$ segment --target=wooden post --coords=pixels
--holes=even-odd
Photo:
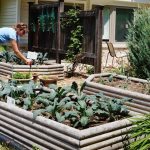
[[[59,0],[58,13],[57,26],[57,36],[56,49],[56,63],[61,63],[61,60],[59,56],[60,44],[61,33],[60,22],[60,13],[63,9],[64,5],[64,0]]]
[[[33,5],[33,2],[28,2],[29,7],[28,16],[29,19],[28,24],[29,33],[28,34],[28,50],[31,50],[32,48],[30,38],[31,40],[31,35],[30,30],[31,30],[30,26],[31,20],[31,5]]]
[[[101,66],[102,62],[102,11],[103,7],[101,6],[97,6],[96,9],[96,14],[95,18],[96,16],[96,20],[95,27],[96,25],[95,30],[95,49],[96,57],[94,63],[95,69],[95,73],[100,73],[102,68]]]

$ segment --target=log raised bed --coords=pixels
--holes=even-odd
[[[57,76],[59,80],[64,79],[64,67],[63,65],[54,63],[45,65],[32,65],[32,68],[30,69],[29,65],[14,65],[7,63],[0,62],[0,74],[3,75],[10,75],[14,72],[26,72],[30,71],[36,73],[40,75],[40,74],[53,75]]]
[[[100,74],[94,74],[89,76],[86,80],[86,85],[84,89],[84,92],[88,94],[96,94],[94,93],[102,92],[106,95],[110,96],[111,97],[115,97],[119,98],[124,97],[128,97],[133,99],[132,102],[126,102],[127,107],[128,105],[129,110],[135,111],[141,113],[149,113],[150,111],[150,95],[146,94],[143,94],[138,92],[130,91],[125,89],[117,88],[119,87],[114,87],[102,84],[103,83],[98,83],[94,82],[94,79],[98,78],[109,77],[111,73],[102,73]],[[144,83],[148,83],[148,81],[143,79],[135,78],[131,77],[128,77],[128,79],[134,82]],[[123,80],[127,78],[126,76],[119,75],[115,75],[117,76],[115,77]]]
[[[0,132],[12,138],[29,149],[32,149],[32,146],[36,146],[42,150],[48,150],[52,149],[59,150],[63,149],[68,150],[92,150],[96,149],[107,150],[118,150],[123,148],[125,141],[126,135],[128,131],[132,126],[131,122],[127,119],[122,119],[122,120],[109,123],[93,127],[87,129],[79,130],[57,122],[43,117],[39,115],[34,121],[32,112],[27,111],[15,106],[2,102],[0,102]],[[130,111],[131,116],[137,115],[138,113]]]

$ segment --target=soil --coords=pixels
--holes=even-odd
[[[135,92],[140,92],[138,93],[146,94],[150,95],[150,83],[145,83],[128,80],[125,80],[118,78],[113,77],[113,80],[111,81],[110,82],[108,78],[110,77],[101,77],[101,79],[99,78],[95,78],[93,81],[97,83],[102,83],[102,84],[110,86],[119,88]]]
[[[82,85],[87,77],[85,76],[78,75],[68,78],[65,77],[63,80],[59,80],[57,83],[57,85],[63,87],[61,86],[66,86],[67,84],[67,86],[72,84],[72,82],[76,82],[80,87]]]

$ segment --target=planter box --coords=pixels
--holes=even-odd
[[[94,127],[89,128],[87,129],[79,130],[57,122],[43,117],[39,115],[34,121],[32,112],[27,111],[15,106],[2,102],[0,102],[0,131],[24,146],[29,149],[32,149],[32,146],[36,146],[42,150],[52,150],[50,149],[61,150],[63,149],[68,150],[92,150],[96,149],[105,150],[118,150],[123,148],[125,141],[126,135],[128,131],[132,126],[131,122],[127,119],[123,119],[119,121],[108,123]],[[130,114],[132,116],[139,114],[138,113],[131,111]]]
[[[100,74],[94,74],[89,76],[86,80],[86,86],[84,90],[84,92],[88,94],[92,94],[100,92],[102,92],[106,95],[110,96],[111,97],[118,97],[116,98],[127,97],[131,98],[134,100],[131,102],[126,102],[126,104],[129,108],[129,110],[135,111],[141,113],[149,113],[150,111],[150,95],[140,93],[136,92],[134,92],[127,90],[119,88],[106,85],[104,85],[100,83],[93,82],[94,79],[96,78],[100,78],[101,75],[101,78],[105,77],[109,77],[111,73],[102,73]],[[129,77],[128,79],[135,82],[144,83],[148,83],[148,81],[146,80],[137,78]],[[123,80],[127,78],[126,76],[118,75],[116,77]]]
[[[63,65],[54,63],[45,65],[32,65],[31,71],[29,65],[14,65],[7,63],[0,62],[0,74],[3,75],[10,75],[14,72],[30,72],[28,71],[34,72],[40,74],[54,75],[58,76],[58,78],[59,80],[64,79],[64,67]]]

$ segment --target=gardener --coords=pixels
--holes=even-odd
[[[6,43],[8,43],[8,41],[11,45],[13,50],[17,56],[18,57],[22,60],[28,65],[31,65],[32,64],[32,60],[26,58],[19,50],[18,45],[18,41],[19,37],[21,37],[25,35],[26,32],[27,34],[28,28],[27,30],[27,25],[23,23],[18,23],[14,28],[8,27],[4,27],[0,28],[0,45]]]

